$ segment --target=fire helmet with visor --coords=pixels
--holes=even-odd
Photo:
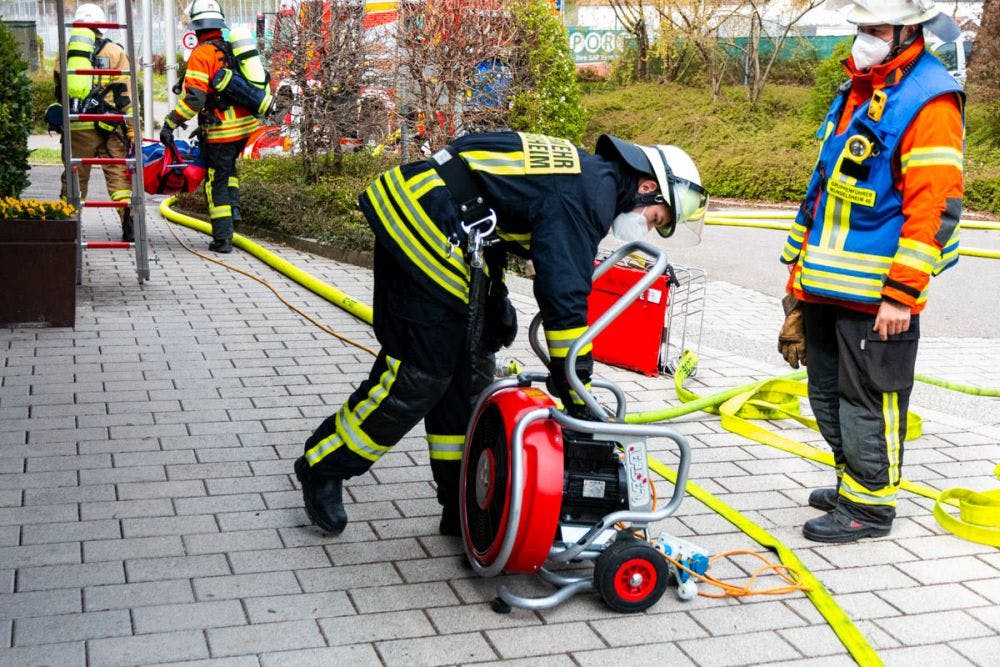
[[[186,14],[188,15],[192,29],[196,31],[215,29],[223,30],[228,29],[222,9],[217,0],[193,0],[188,5],[186,9]]]
[[[846,18],[848,22],[859,26],[882,25],[904,26],[920,25],[943,41],[954,41],[962,33],[953,18],[942,12],[935,4],[934,0],[827,0],[826,8],[835,9],[849,8]]]
[[[106,13],[100,6],[93,3],[81,3],[76,9],[73,20],[76,22],[95,23],[107,23]]]
[[[672,215],[670,222],[655,229],[663,238],[672,237],[683,245],[696,245],[700,240],[708,203],[708,192],[702,187],[699,171],[690,156],[679,147],[672,145],[644,146],[627,142],[617,137],[605,134],[599,137],[595,149],[596,155],[624,163],[630,168],[655,180],[659,186],[659,190],[648,203],[663,203],[667,205]],[[651,195],[640,195],[645,199]]]

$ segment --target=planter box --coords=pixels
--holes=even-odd
[[[77,220],[48,220],[38,221],[0,220],[0,326],[19,323],[46,324],[50,326],[71,327],[75,325]]]

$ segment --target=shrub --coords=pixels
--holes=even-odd
[[[689,153],[697,164],[705,186],[712,196],[773,200],[796,200],[803,195],[815,161],[818,144],[812,139],[813,125],[798,111],[806,102],[808,91],[800,87],[773,84],[765,88],[757,106],[749,107],[741,87],[724,88],[714,105],[703,90],[672,84],[640,84],[618,89],[590,90],[586,102],[592,113],[586,136],[586,145],[592,147],[599,134],[610,133],[641,144],[676,144]]]
[[[42,72],[33,75],[30,80],[32,94],[31,133],[42,133],[46,132],[45,114],[47,107],[55,101],[55,90],[52,72]]]
[[[0,24],[0,88],[4,93],[0,100],[0,154],[4,155],[0,163],[0,197],[18,197],[28,184],[28,140],[32,119],[32,90],[26,73],[27,64],[20,55],[16,39],[6,25]]]
[[[380,173],[391,165],[388,157],[377,158],[365,152],[344,155],[341,173],[322,176],[316,184],[304,183],[298,161],[284,157],[272,157],[251,161],[241,161],[238,166],[240,185],[240,207],[243,220],[253,227],[283,235],[310,238],[348,250],[370,250],[374,243],[374,236],[357,206],[357,197]],[[179,207],[202,215],[206,214],[204,194],[200,191],[179,198]]]
[[[533,36],[533,42],[519,46],[521,65],[532,82],[527,90],[515,96],[511,116],[511,129],[541,133],[565,138],[578,143],[582,138],[586,124],[585,112],[581,103],[575,68],[565,30],[558,15],[554,13],[548,0],[522,0],[512,4],[510,11],[516,15],[516,23],[525,34]]]
[[[836,44],[830,56],[820,62],[815,71],[815,80],[807,107],[809,117],[818,123],[824,119],[840,85],[848,79],[841,62],[850,55],[853,38],[849,37]]]

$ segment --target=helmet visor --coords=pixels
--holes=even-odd
[[[670,183],[669,194],[669,204],[674,216],[674,225],[658,227],[657,232],[664,237],[670,237],[676,245],[685,246],[692,246],[700,243],[703,226],[709,199],[707,191],[699,184],[670,174],[669,179]]]

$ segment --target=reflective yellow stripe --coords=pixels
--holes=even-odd
[[[884,392],[883,397],[883,417],[885,424],[885,436],[887,452],[889,484],[894,487],[898,487],[900,476],[900,451],[901,443],[899,435],[899,409],[897,392]]]
[[[367,190],[369,198],[386,231],[414,264],[441,288],[464,303],[468,303],[468,268],[458,252],[453,250],[449,242],[430,220],[419,203],[399,193],[398,184],[401,180],[401,170],[397,167],[377,179]],[[405,210],[408,215],[405,222],[398,213],[394,203]],[[421,239],[416,239],[407,222],[416,227]],[[444,267],[442,260],[447,261],[447,265],[459,272],[458,276]],[[387,185],[393,188],[392,193],[386,190]]]
[[[410,193],[414,200],[418,200],[431,190],[435,188],[445,186],[444,182],[434,169],[430,169],[407,180],[405,184],[406,188]]]
[[[305,457],[312,466],[343,445],[347,435],[348,447],[365,458],[374,461],[381,455],[359,446],[351,446],[351,435],[357,435],[349,425],[353,422],[359,424],[383,401],[398,374],[399,360],[386,356],[387,369],[380,377],[379,383],[372,387],[367,396],[355,409],[357,417],[352,420],[349,416],[349,411],[346,403],[337,414],[334,433],[322,440],[307,451]],[[361,436],[361,442],[372,442],[365,436]],[[375,449],[388,450],[372,443]]]
[[[585,403],[582,398],[578,395],[576,391],[571,388],[569,392],[572,402],[577,405],[581,405]],[[591,387],[590,383],[586,383],[585,387],[589,392]]]
[[[957,227],[941,251],[940,257],[935,264],[933,271],[933,275],[938,275],[952,264],[958,260],[960,243],[960,227]]]
[[[207,74],[199,71],[194,70],[190,70],[185,72],[185,79],[189,78],[193,80],[208,84],[209,78]]]
[[[520,151],[501,152],[491,151],[462,151],[461,156],[467,163],[470,170],[505,176],[525,174],[525,154]]]
[[[530,232],[520,233],[512,233],[498,230],[498,235],[501,239],[518,244],[526,250],[530,250],[531,234]]]
[[[463,458],[465,439],[465,435],[450,435],[428,434],[427,439],[430,459],[444,461],[458,461]]]
[[[359,422],[363,422],[381,403],[388,394],[392,386],[395,382],[398,376],[400,361],[390,356],[386,355],[387,370],[383,372],[379,379],[379,383],[371,388],[365,400],[358,405],[355,409]]]
[[[895,507],[898,484],[893,484],[877,490],[870,490],[855,480],[845,471],[841,479],[842,483],[838,494],[857,504],[888,506]]]
[[[177,106],[174,111],[174,113],[187,120],[193,117],[197,112],[184,102],[183,98],[178,100]]]
[[[900,161],[902,174],[906,174],[910,168],[915,168],[933,166],[951,166],[963,171],[964,163],[963,155],[960,150],[949,146],[936,146],[915,148],[902,156]]]
[[[352,451],[367,460],[376,461],[391,448],[377,444],[361,429],[361,422],[354,413],[342,409],[337,415],[337,428],[346,445]]]
[[[927,274],[931,274],[940,256],[940,251],[932,245],[904,238],[900,242],[893,262],[904,265]]]
[[[855,296],[867,300],[881,300],[882,279],[878,278],[860,278],[832,272],[814,270],[803,264],[802,270],[796,276],[797,284],[809,291],[809,288],[831,291]]]
[[[828,194],[824,214],[825,223],[819,245],[827,249],[843,250],[850,228],[851,211],[852,205],[849,200]],[[853,189],[856,185],[857,179],[845,176],[839,173],[841,163],[845,158],[841,156],[827,189],[829,194],[830,184],[837,182]]]
[[[571,346],[583,333],[588,328],[584,326],[565,330],[561,330],[545,331],[545,336],[549,353],[551,358],[565,358]],[[580,356],[590,353],[593,345],[589,343],[580,350]]]

